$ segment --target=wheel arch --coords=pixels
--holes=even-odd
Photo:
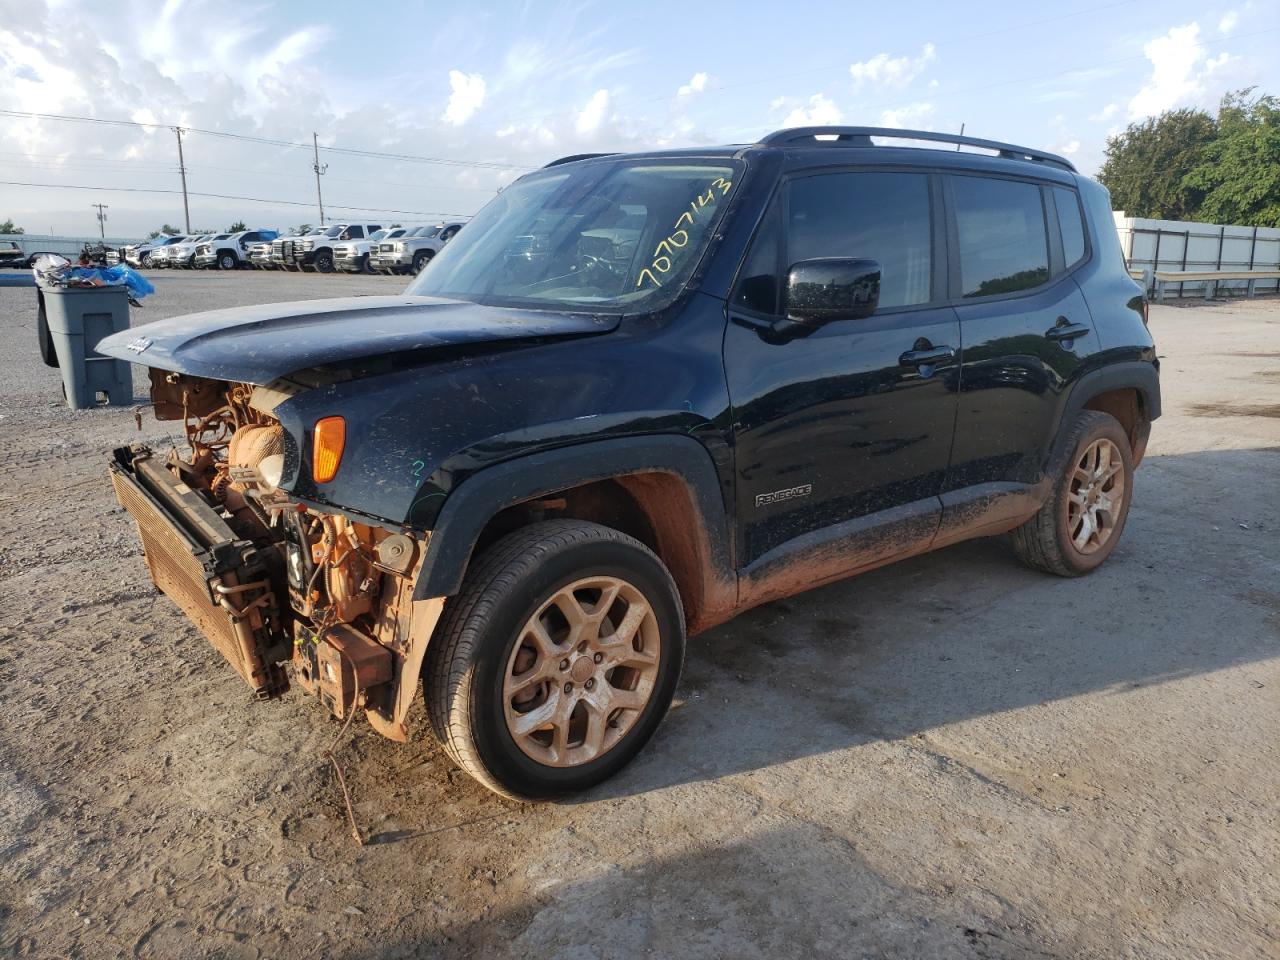
[[[557,517],[591,520],[619,529],[649,546],[666,564],[679,588],[690,633],[694,633],[729,618],[737,601],[737,584],[732,559],[728,517],[715,466],[708,451],[692,437],[649,436],[604,440],[532,454],[489,467],[466,479],[449,495],[435,523],[415,589],[414,599],[457,594],[472,558],[491,541],[529,522]]]
[[[1057,436],[1060,442],[1079,413],[1087,409],[1109,414],[1120,422],[1129,438],[1136,467],[1143,458],[1152,423],[1161,413],[1161,400],[1158,369],[1155,364],[1144,361],[1128,361],[1107,366],[1087,373],[1078,380],[1067,396],[1058,424]]]

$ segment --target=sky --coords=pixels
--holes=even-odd
[[[364,3],[156,0],[91,4],[41,0],[0,0],[0,221],[11,218],[30,233],[98,234],[94,203],[107,203],[107,236],[140,237],[166,223],[183,226],[175,125],[189,129],[183,140],[193,228],[222,228],[239,219],[258,229],[318,222],[311,141],[318,134],[327,219],[413,223],[470,215],[520,173],[570,153],[750,142],[782,126],[839,123],[959,132],[1060,152],[1091,176],[1101,164],[1106,139],[1130,123],[1175,107],[1214,108],[1224,92],[1250,86],[1280,95],[1280,0],[1068,0],[1052,4],[982,0],[938,3],[790,2],[566,2]],[[85,123],[11,115],[2,111],[86,117],[130,123]],[[368,157],[351,150],[418,158]]]

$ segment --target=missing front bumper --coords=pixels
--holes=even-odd
[[[261,699],[278,695],[288,687],[282,664],[292,652],[268,553],[236,535],[222,519],[197,493],[180,481],[143,445],[116,449],[108,468],[117,498],[138,526],[149,571],[155,585],[175,602]]]

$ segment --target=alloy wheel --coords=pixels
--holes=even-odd
[[[614,576],[597,576],[580,580],[558,590],[525,624],[510,655],[504,677],[502,700],[508,733],[524,753],[544,766],[575,767],[599,758],[619,743],[640,717],[654,692],[660,663],[661,639],[656,614],[638,588]]]
[[[1069,484],[1067,510],[1067,532],[1074,546],[1081,554],[1091,554],[1101,549],[1112,536],[1122,515],[1125,495],[1125,476],[1123,459],[1115,443],[1104,437],[1096,440],[1085,449],[1074,469]]]

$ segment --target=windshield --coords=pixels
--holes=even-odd
[[[388,235],[388,232],[384,230],[377,230],[369,235],[368,239],[372,241],[380,240]]]
[[[330,227],[323,231],[323,235],[327,237],[335,237],[342,233],[344,228],[335,226],[336,227]]]
[[[731,162],[637,160],[569,164],[522,178],[489,203],[449,242],[409,287],[407,293],[513,306],[576,308],[596,312],[633,312],[658,308],[673,300],[696,266],[724,209],[739,167]]]

